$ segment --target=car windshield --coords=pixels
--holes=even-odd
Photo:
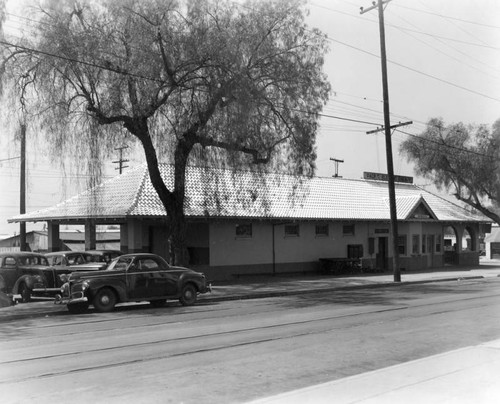
[[[132,257],[122,257],[116,259],[112,261],[107,269],[108,270],[124,270],[129,266],[133,259]]]
[[[46,258],[42,256],[24,256],[19,258],[19,261],[21,265],[40,265],[49,266],[48,262]]]

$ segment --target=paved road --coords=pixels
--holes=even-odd
[[[329,381],[500,338],[500,278],[488,278],[424,284],[410,284],[392,287],[342,289],[314,294],[302,294],[253,300],[211,301],[187,308],[173,304],[163,309],[152,309],[144,305],[122,307],[113,313],[72,316],[63,310],[46,317],[22,318],[4,323],[0,332],[0,386],[3,402],[77,402],[220,403],[243,402]]]

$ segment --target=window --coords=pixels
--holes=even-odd
[[[419,254],[420,252],[420,236],[418,235],[413,235],[412,238],[412,254]]]
[[[433,249],[435,244],[434,237],[434,235],[428,235],[427,238],[427,252],[430,253],[434,253]]]
[[[297,224],[288,224],[284,226],[285,237],[298,237],[299,235],[299,225]]]
[[[422,253],[425,254],[426,252],[426,235],[422,235]]]
[[[399,255],[406,255],[407,247],[407,236],[405,235],[400,235],[402,236],[398,236],[398,251]]]
[[[237,224],[236,226],[235,233],[237,238],[252,238],[252,234],[253,228],[252,230],[252,225],[251,223],[249,224]]]
[[[355,232],[355,225],[353,224],[349,224],[347,225],[343,225],[343,235],[346,236],[354,236]]]
[[[442,252],[441,251],[441,235],[436,235],[436,246],[435,251],[438,253]]]
[[[363,256],[363,245],[359,244],[355,245],[348,245],[347,248],[347,257],[350,258],[362,258]]]
[[[327,224],[317,224],[316,227],[315,231],[316,237],[327,237],[329,234],[329,225]]]
[[[154,260],[149,258],[144,258],[146,259],[139,259],[136,264],[138,269],[142,271],[147,271],[160,269],[158,263]]]

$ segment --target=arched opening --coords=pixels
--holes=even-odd
[[[455,265],[458,263],[457,242],[458,237],[456,229],[452,226],[446,226],[443,231],[444,237],[444,265]]]
[[[462,250],[465,251],[475,251],[477,250],[476,243],[476,239],[475,235],[474,230],[469,227],[467,227],[464,231],[462,239]]]

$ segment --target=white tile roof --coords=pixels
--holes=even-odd
[[[185,212],[187,217],[253,218],[301,219],[318,220],[390,220],[387,182],[364,180],[352,180],[341,178],[315,177],[311,178],[274,174],[259,175],[248,171],[235,171],[194,167],[187,167]],[[16,216],[8,221],[32,221],[94,218],[119,219],[130,217],[159,217],[167,215],[150,181],[146,165],[141,165],[94,188],[49,208]],[[439,221],[463,221],[492,222],[489,218],[479,213],[472,212],[420,188],[416,185],[396,183],[397,220],[406,220],[419,204],[423,203]],[[173,165],[161,164],[160,169],[168,189],[173,189]]]

